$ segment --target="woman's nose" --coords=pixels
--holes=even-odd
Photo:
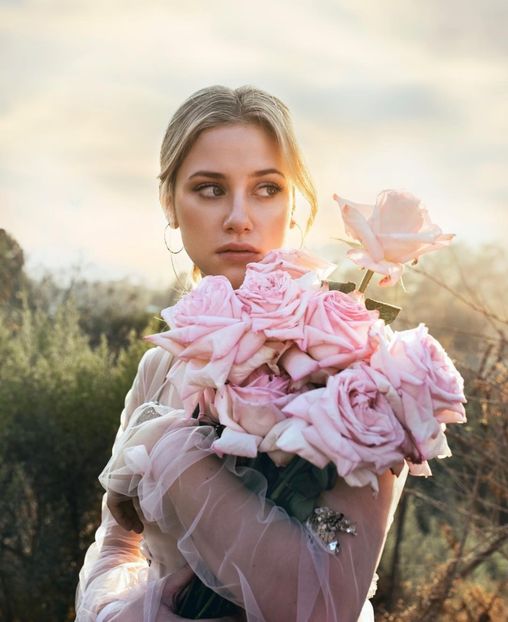
[[[243,193],[233,196],[230,204],[229,209],[224,221],[224,226],[225,230],[232,231],[239,233],[252,230],[252,222],[249,209],[248,200]]]

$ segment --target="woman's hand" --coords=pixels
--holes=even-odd
[[[139,534],[143,532],[144,526],[137,512],[134,503],[133,498],[110,490],[107,492],[106,503],[111,513],[118,524],[127,531],[132,530]]]

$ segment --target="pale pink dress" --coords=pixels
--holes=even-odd
[[[265,498],[265,479],[251,470],[235,471],[234,458],[218,459],[210,449],[214,433],[212,428],[185,419],[179,398],[166,378],[172,356],[158,346],[147,351],[141,359],[136,377],[127,395],[110,461],[100,476],[103,486],[134,497],[145,526],[144,533],[127,532],[116,523],[103,500],[101,524],[87,553],[80,573],[76,596],[76,622],[121,622],[125,603],[145,593],[143,622],[155,622],[165,577],[188,563],[203,581],[245,608],[247,622],[372,622],[375,616],[369,599],[375,591],[378,565],[389,527],[407,476],[407,465],[397,478],[389,471],[379,478],[380,492],[375,498],[369,488],[351,488],[340,478],[334,490],[324,493],[319,502],[343,513],[357,523],[358,536],[340,534],[341,552],[334,556],[321,547],[307,529]]]

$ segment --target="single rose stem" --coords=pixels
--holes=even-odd
[[[367,288],[374,274],[375,273],[371,270],[367,270],[358,289],[359,292],[364,293]]]
[[[284,469],[276,487],[269,496],[272,501],[276,502],[281,494],[288,485],[288,484],[296,473],[308,467],[309,463],[305,460],[297,456],[296,456],[288,466]]]

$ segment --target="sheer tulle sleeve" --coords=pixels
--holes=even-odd
[[[138,497],[137,503],[145,525],[156,524],[162,533],[172,533],[176,539],[179,551],[201,580],[217,592],[244,607],[248,622],[305,622],[310,621],[357,622],[365,602],[382,550],[390,523],[407,474],[407,467],[396,477],[389,470],[379,477],[380,491],[375,497],[370,488],[350,488],[341,478],[333,490],[323,495],[321,504],[341,512],[357,523],[358,536],[342,534],[340,554],[334,555],[325,550],[307,529],[266,498],[266,480],[261,474],[246,467],[237,468],[233,457],[217,458],[210,448],[216,434],[211,426],[197,426],[193,420],[182,421],[172,413],[161,413],[157,423],[143,424],[132,431],[131,437],[101,475],[103,486],[121,493]]]
[[[142,536],[132,531],[127,531],[120,527],[111,514],[106,504],[106,494],[102,500],[102,518],[101,523],[95,535],[95,540],[88,549],[79,576],[79,581],[76,592],[76,622],[107,621],[119,609],[119,605],[134,599],[146,590],[148,563],[141,549]],[[114,456],[122,443],[122,439],[128,428],[132,414],[162,383],[168,366],[168,357],[167,353],[161,357],[160,349],[151,349],[144,354],[140,362],[132,386],[126,396],[118,430],[112,452]]]

